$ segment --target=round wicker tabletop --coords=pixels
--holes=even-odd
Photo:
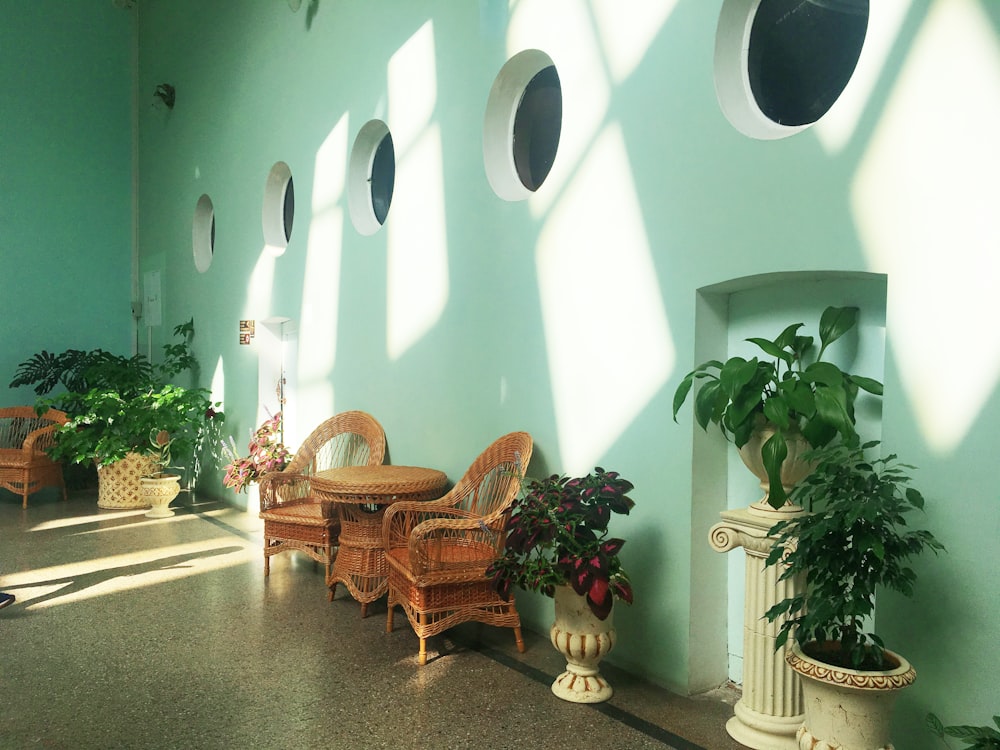
[[[317,494],[340,502],[349,501],[348,498],[365,498],[365,502],[378,504],[406,499],[427,499],[438,496],[447,484],[447,477],[443,472],[430,468],[390,465],[340,467],[318,472],[310,481],[313,491]]]

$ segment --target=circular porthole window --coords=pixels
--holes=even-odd
[[[199,199],[195,208],[192,230],[193,256],[196,269],[202,273],[206,272],[210,266],[214,256],[215,232],[216,228],[213,202],[207,194],[203,194]]]
[[[371,120],[362,127],[357,136],[351,153],[349,169],[349,206],[352,222],[358,232],[364,235],[374,234],[386,221],[392,200],[395,178],[395,155],[392,137],[387,125],[382,120]]]
[[[494,82],[487,103],[483,129],[484,164],[490,185],[498,196],[506,200],[523,200],[539,189],[549,174],[557,154],[562,124],[562,90],[557,70],[551,58],[539,50],[529,49],[514,55],[501,69]]]
[[[295,210],[294,185],[291,173],[287,163],[277,162],[270,171],[265,186],[262,216],[262,226],[265,242],[271,247],[283,252],[287,247],[291,236]]]
[[[839,98],[851,79],[861,54],[867,32],[869,13],[869,0],[725,0],[720,14],[716,37],[715,60],[715,83],[720,106],[730,123],[747,136],[762,139],[777,139],[797,133],[821,119]]]

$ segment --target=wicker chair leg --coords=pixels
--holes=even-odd
[[[265,577],[269,576],[269,572],[270,566],[269,562],[271,557],[266,553],[266,549],[265,549],[264,560],[264,575]],[[265,547],[267,547],[267,540],[265,540]]]
[[[426,638],[421,637],[420,641],[418,659],[418,665],[425,665],[427,661]]]
[[[334,598],[337,587],[337,582],[333,582],[333,583],[329,585],[329,601],[332,602]]]
[[[22,487],[23,491],[23,497],[22,508],[25,509],[27,508],[28,498],[28,493],[29,481],[30,477],[28,471],[24,471],[22,479],[23,479]]]
[[[394,628],[394,603],[390,600],[387,605],[387,614],[386,633],[392,633]]]
[[[520,627],[515,627],[514,632],[517,649],[519,653],[525,653],[525,644],[523,639],[522,632]]]

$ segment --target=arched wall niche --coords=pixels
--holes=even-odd
[[[818,318],[827,306],[857,306],[860,310],[858,328],[832,345],[824,357],[847,371],[884,381],[887,275],[864,272],[830,271],[772,272],[725,281],[700,288],[696,293],[694,363],[737,356],[766,356],[754,345],[744,340],[751,336],[773,339],[791,323],[804,322],[802,334],[817,337]],[[699,573],[692,586],[691,684],[717,685],[728,679],[742,683],[745,568],[742,553],[722,555],[709,548],[708,532],[723,510],[744,507],[762,496],[757,481],[742,464],[734,448],[713,425],[707,434],[693,421],[690,398],[678,420],[692,428],[692,570]],[[862,392],[857,401],[858,429],[863,439],[881,439],[881,401]]]

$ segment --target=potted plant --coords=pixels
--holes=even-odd
[[[554,475],[542,480],[530,480],[515,503],[507,527],[508,533],[501,557],[488,570],[494,589],[508,602],[515,586],[554,598],[556,617],[550,633],[553,645],[567,657],[567,669],[553,683],[552,690],[558,697],[576,702],[597,702],[609,699],[614,691],[599,674],[597,664],[615,644],[612,610],[616,598],[631,604],[634,592],[618,555],[625,543],[621,538],[608,538],[608,526],[612,513],[628,514],[635,503],[628,495],[634,485],[616,473],[596,467],[592,473],[578,479]]]
[[[971,750],[1000,750],[1000,716],[993,716],[995,727],[988,725],[978,726],[961,725],[945,726],[935,714],[931,713],[926,716],[926,724],[933,734],[940,739],[946,747],[951,747],[944,736],[958,738]]]
[[[788,487],[808,472],[808,464],[796,472],[789,464],[782,482],[782,464],[802,451],[827,445],[838,435],[848,444],[857,442],[855,404],[859,389],[881,397],[884,386],[877,380],[847,373],[823,358],[829,346],[855,327],[858,317],[858,307],[831,307],[824,309],[819,324],[820,347],[815,359],[811,359],[814,338],[797,333],[804,323],[789,324],[774,340],[756,337],[745,339],[760,348],[766,357],[747,360],[736,355],[726,361],[710,360],[696,367],[683,378],[673,396],[673,416],[674,420],[696,381],[702,381],[694,400],[694,412],[697,423],[706,431],[712,422],[741,450],[753,441],[754,451],[741,451],[741,457],[752,471],[758,457],[762,465],[762,486],[767,490],[766,501],[775,510],[786,504]],[[801,450],[788,448],[798,440],[805,441]]]
[[[140,495],[144,505],[149,505],[151,510],[144,515],[151,518],[161,518],[173,516],[175,512],[169,508],[169,504],[180,492],[180,476],[166,472],[170,467],[171,455],[170,451],[173,440],[167,430],[161,430],[150,436],[150,445],[152,450],[149,454],[150,472],[140,478]]]
[[[229,444],[223,443],[223,450],[229,455],[230,461],[225,467],[224,485],[239,493],[247,490],[253,484],[258,482],[267,472],[283,470],[291,460],[292,455],[282,442],[282,411],[264,421],[261,425],[251,436],[248,447],[249,456],[239,456],[235,442],[230,436]]]
[[[769,532],[777,541],[767,560],[767,566],[781,565],[780,580],[805,576],[805,593],[779,601],[764,614],[771,623],[781,621],[775,647],[779,650],[794,636],[785,660],[802,678],[807,718],[798,733],[846,750],[889,746],[889,713],[896,691],[912,683],[916,674],[904,657],[886,649],[877,634],[865,631],[865,620],[873,614],[877,587],[911,596],[916,575],[907,560],[927,549],[936,552],[944,548],[929,531],[907,529],[906,514],[925,505],[921,492],[909,486],[911,466],[899,462],[894,454],[877,459],[866,456],[880,444],[876,440],[858,447],[837,445],[814,451],[810,457],[817,467],[791,494],[812,512],[777,524]]]
[[[69,421],[56,432],[55,443],[49,452],[54,458],[74,463],[95,463],[98,468],[100,508],[143,507],[139,495],[139,477],[152,473],[150,454],[155,453],[149,437],[164,431],[169,435],[171,450],[197,476],[202,447],[215,446],[224,416],[206,388],[186,388],[168,381],[183,371],[196,369],[198,363],[189,348],[194,330],[193,320],[175,327],[174,334],[182,340],[164,346],[164,362],[155,365],[142,355],[126,358],[97,349],[89,352],[69,350],[57,356],[44,351],[21,364],[11,386],[35,384],[36,393],[45,394],[61,383],[67,391],[39,399],[35,409],[57,408],[68,413]]]

